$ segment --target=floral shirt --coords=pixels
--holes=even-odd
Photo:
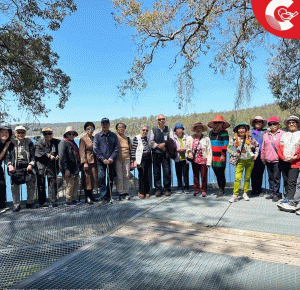
[[[229,142],[228,148],[227,148],[229,153],[233,156],[237,156],[237,153],[239,153],[242,155],[239,158],[239,159],[246,160],[250,159],[254,157],[257,157],[259,153],[259,145],[258,143],[253,137],[249,136],[250,144],[251,145],[249,145],[245,143],[244,146],[243,151],[242,148],[243,139],[239,137],[238,138],[239,144],[236,148],[235,143],[236,140],[235,137],[231,138]]]
[[[195,154],[194,162],[198,164],[205,164],[207,163],[207,159],[205,158],[203,158],[203,153],[201,144],[197,138],[194,138],[193,141],[192,147],[192,151],[195,152],[196,150],[196,156]]]

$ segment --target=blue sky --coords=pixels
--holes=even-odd
[[[211,55],[201,58],[201,64],[194,72],[195,80],[195,97],[187,111],[180,111],[174,101],[176,97],[176,91],[174,84],[179,67],[169,71],[169,65],[172,61],[172,48],[161,52],[155,59],[152,65],[148,68],[146,73],[148,84],[147,88],[140,94],[138,100],[134,100],[133,96],[129,95],[126,101],[119,99],[117,87],[126,76],[131,64],[135,49],[130,39],[132,30],[123,27],[117,26],[111,14],[113,10],[112,3],[108,0],[76,0],[78,10],[64,21],[60,30],[54,33],[53,50],[57,52],[60,56],[59,66],[71,77],[71,96],[64,110],[56,109],[57,97],[52,97],[46,102],[51,111],[48,118],[41,117],[39,122],[51,122],[97,121],[104,117],[113,119],[122,117],[147,116],[160,114],[171,115],[188,113],[227,110],[233,109],[234,98],[236,93],[236,81],[217,75],[208,67],[211,60]],[[249,107],[269,103],[274,101],[269,90],[265,76],[267,69],[265,64],[266,54],[261,50],[260,57],[255,62],[253,66],[257,89],[254,93]],[[20,118],[25,121],[25,113]]]

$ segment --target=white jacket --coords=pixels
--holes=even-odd
[[[206,158],[207,160],[207,165],[210,166],[211,166],[212,162],[212,154],[211,143],[209,137],[205,136],[203,136],[200,142],[200,143],[202,150],[203,158]],[[187,140],[186,150],[187,150],[186,152],[192,151],[192,146],[194,138],[193,139],[194,135],[193,136],[189,136]]]

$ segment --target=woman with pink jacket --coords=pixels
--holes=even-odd
[[[279,164],[279,157],[277,148],[279,144],[281,137],[285,132],[279,129],[279,119],[275,116],[268,118],[269,130],[264,134],[263,139],[261,151],[261,160],[267,167],[268,174],[269,178],[269,184],[270,194],[265,199],[272,199],[273,202],[277,202],[280,198],[280,192],[279,194],[281,175],[281,167]]]

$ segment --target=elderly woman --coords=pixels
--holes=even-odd
[[[299,174],[300,160],[300,131],[298,131],[300,121],[297,116],[291,116],[286,119],[284,123],[288,127],[288,131],[283,134],[277,147],[280,160],[280,165],[282,170],[282,174],[286,185],[285,189],[286,191],[286,197],[281,203],[277,205],[279,209],[284,210],[290,205],[291,201],[293,201],[296,189],[297,179]]]
[[[2,166],[2,162],[4,159],[8,150],[11,150],[12,146],[11,141],[12,132],[11,128],[10,128],[6,126],[0,126],[0,211],[4,210],[5,212],[6,208],[6,190],[5,175]]]
[[[80,158],[80,162],[82,166],[82,185],[84,189],[85,195],[85,199],[86,203],[91,204],[95,201],[93,194],[93,189],[97,189],[98,187],[97,164],[95,156],[93,150],[93,139],[94,141],[93,133],[95,129],[94,123],[90,122],[86,122],[84,125],[84,129],[86,133],[80,140],[79,149]]]
[[[254,162],[257,157],[259,153],[259,145],[257,141],[251,136],[249,136],[249,132],[250,126],[244,122],[240,122],[233,130],[236,136],[229,140],[228,151],[231,156],[231,163],[236,165],[234,186],[233,195],[229,200],[230,204],[231,203],[238,201],[239,189],[243,174],[245,169],[245,177],[243,193],[243,200],[249,201],[248,191],[249,189],[251,173],[254,166]]]
[[[175,166],[178,185],[178,189],[182,191],[183,192],[186,190],[188,193],[189,187],[189,162],[186,158],[186,147],[187,143],[188,135],[184,133],[184,129],[183,125],[179,123],[175,125],[173,138],[176,144],[177,148],[177,155],[175,159]],[[183,184],[183,179],[184,181],[184,187]]]
[[[252,137],[258,142],[259,146],[259,154],[256,159],[254,163],[254,167],[252,171],[251,177],[251,181],[252,189],[251,196],[263,196],[262,189],[263,176],[265,168],[265,164],[262,161],[260,156],[261,154],[261,150],[264,134],[266,133],[266,129],[263,128],[267,126],[267,121],[265,120],[260,116],[256,116],[255,118],[250,120],[250,124],[253,128],[251,132]]]
[[[219,190],[216,197],[220,197],[224,196],[225,189],[226,183],[225,171],[226,165],[226,156],[227,148],[229,141],[229,136],[226,130],[231,125],[224,120],[222,116],[216,115],[214,120],[208,123],[208,127],[213,128],[209,135],[211,143],[212,149],[212,167],[217,179]]]
[[[74,141],[75,137],[79,134],[74,130],[72,126],[68,126],[65,131],[64,138],[59,144],[58,150],[59,156],[59,169],[63,176],[63,178],[66,184],[66,206],[73,205],[77,205],[77,193],[79,186],[79,172],[80,158],[79,149],[77,145]]]
[[[119,142],[119,149],[116,162],[116,183],[117,191],[119,195],[119,201],[124,199],[128,200],[130,199],[129,192],[130,166],[131,168],[131,142],[129,137],[125,136],[126,125],[123,123],[118,123],[116,126],[118,140]]]
[[[148,135],[149,129],[148,125],[143,125],[140,130],[140,134],[134,137],[132,147],[131,155],[133,162],[133,166],[138,168],[139,188],[138,194],[139,198],[146,198],[144,197],[150,198],[150,186],[151,166],[152,162],[151,153],[151,147]]]
[[[261,150],[261,160],[267,167],[268,174],[269,178],[269,184],[270,194],[265,199],[272,199],[273,202],[277,202],[280,198],[280,193],[279,193],[281,177],[281,168],[279,164],[279,157],[277,148],[279,144],[281,137],[285,132],[279,129],[279,119],[275,116],[268,118],[268,123],[269,129],[264,135]]]
[[[202,184],[201,189],[202,197],[206,197],[207,187],[207,177],[208,167],[211,166],[212,160],[212,152],[210,140],[208,137],[203,135],[203,132],[207,131],[207,127],[200,122],[196,122],[190,127],[189,130],[196,133],[192,136],[188,137],[187,144],[186,149],[187,147],[187,154],[188,158],[192,161],[192,165],[194,181],[194,197],[200,193],[199,172],[201,175]]]

